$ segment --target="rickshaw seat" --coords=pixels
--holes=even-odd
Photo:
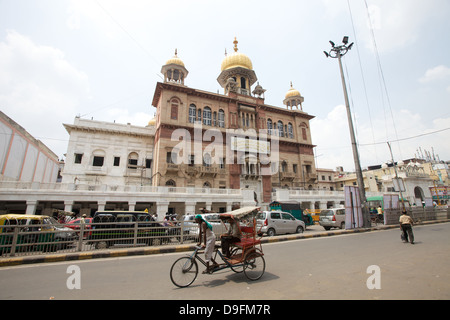
[[[242,238],[240,242],[233,243],[233,245],[234,245],[243,249],[247,248],[252,247],[257,244],[260,244],[261,242],[261,240],[260,239],[248,238]]]
[[[254,228],[250,227],[242,226],[240,228],[242,236],[240,241],[235,243],[234,244],[234,245],[243,249],[250,247],[252,247],[257,244],[261,244],[261,240],[255,238],[255,232]]]

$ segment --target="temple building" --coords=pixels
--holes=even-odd
[[[259,83],[251,59],[238,49],[238,41],[234,38],[234,53],[224,55],[217,80],[223,89],[223,94],[208,92],[187,86],[186,81],[188,71],[184,63],[177,54],[166,62],[161,71],[164,76],[164,82],[157,82],[152,104],[156,109],[154,148],[152,174],[152,185],[158,186],[237,189],[250,189],[254,191],[254,197],[257,203],[270,203],[272,188],[281,187],[312,189],[317,180],[309,121],[315,117],[302,110],[304,100],[299,91],[293,88],[292,83],[283,100],[284,107],[273,106],[265,104],[265,90]]]
[[[45,212],[52,208],[91,214],[97,210],[148,210],[161,216],[167,212],[183,214],[197,212],[202,207],[222,213],[236,206],[255,205],[267,208],[272,199],[274,188],[314,189],[317,179],[309,121],[315,117],[305,112],[303,106],[304,99],[291,83],[284,98],[279,97],[284,106],[272,106],[265,103],[266,90],[260,85],[250,58],[238,50],[238,42],[235,38],[233,52],[226,55],[218,69],[217,81],[223,89],[223,93],[213,93],[188,86],[188,67],[179,56],[178,50],[162,67],[163,82],[156,83],[152,104],[156,109],[155,117],[145,126],[115,123],[76,117],[73,124],[63,124],[70,136],[62,175],[61,188],[69,192],[70,196],[56,197],[52,194],[42,200],[38,200],[35,210]]]

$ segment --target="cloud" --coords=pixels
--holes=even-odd
[[[426,71],[424,76],[419,79],[419,82],[423,83],[427,83],[435,81],[437,81],[450,78],[450,68],[446,66],[442,65],[439,65]]]
[[[2,111],[26,129],[31,134],[42,141],[56,153],[60,156],[66,151],[67,142],[60,141],[68,138],[61,123],[68,119],[73,119],[82,100],[89,98],[89,80],[87,75],[79,70],[68,61],[62,51],[53,47],[36,44],[29,38],[13,30],[8,30],[4,43],[0,41],[0,104]],[[34,132],[39,132],[38,137]]]
[[[365,5],[356,1],[351,3],[351,8],[356,26],[356,28],[361,34],[357,37],[368,48],[374,49],[373,38],[371,32],[373,31],[376,41],[378,52],[391,52],[416,43],[426,26],[438,17],[440,13],[436,8],[447,5],[445,1],[437,0],[424,1],[420,0],[399,0],[395,1],[383,0],[378,0],[375,4]],[[357,12],[364,12],[365,14],[356,15]]]
[[[434,149],[439,154],[441,160],[450,159],[450,146],[447,142],[450,138],[450,132],[449,128],[450,118],[436,118],[427,125],[420,114],[404,109],[399,111],[394,111],[395,126],[397,135],[394,131],[392,121],[386,125],[384,119],[376,118],[372,121],[375,125],[373,130],[369,120],[364,120],[357,117],[355,128],[357,137],[360,161],[362,170],[368,166],[380,164],[392,159],[387,145],[387,141],[391,142],[395,160],[413,158],[418,147],[428,150]],[[350,171],[354,170],[354,162],[346,113],[345,106],[339,104],[329,112],[325,118],[316,118],[311,121],[311,132],[313,144],[317,145],[315,152],[318,168],[334,169],[338,166],[343,166],[345,170]]]
[[[92,28],[92,21],[101,31],[104,34],[110,39],[115,38],[117,27],[111,19],[102,8],[103,8],[98,2],[89,0],[71,0],[69,6],[67,10],[68,16],[66,20],[66,24],[69,29],[74,30],[78,30],[84,28]],[[112,2],[108,2],[109,6]]]

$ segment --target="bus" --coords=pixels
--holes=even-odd
[[[314,225],[314,221],[310,213],[304,213],[300,206],[300,203],[295,201],[285,201],[281,202],[277,201],[274,201],[269,204],[269,209],[272,210],[278,210],[286,212],[291,213],[295,218],[304,222],[306,226],[310,225]]]

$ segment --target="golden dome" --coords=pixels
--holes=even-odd
[[[221,71],[236,67],[242,67],[248,69],[253,70],[253,68],[252,63],[250,59],[247,55],[240,53],[236,52],[238,51],[237,45],[238,41],[237,42],[236,37],[233,43],[235,44],[234,49],[235,52],[230,55],[227,55],[222,62],[221,67]]]
[[[300,92],[297,90],[293,88],[292,83],[291,81],[291,87],[287,93],[286,92],[285,98],[287,98],[297,96],[301,96]]]
[[[177,57],[177,49],[175,49],[175,53],[174,57],[166,61],[166,65],[173,64],[179,65],[183,67],[185,67],[185,66],[183,62],[180,58]]]
[[[155,126],[156,124],[156,117],[152,118],[148,123],[148,126]]]

